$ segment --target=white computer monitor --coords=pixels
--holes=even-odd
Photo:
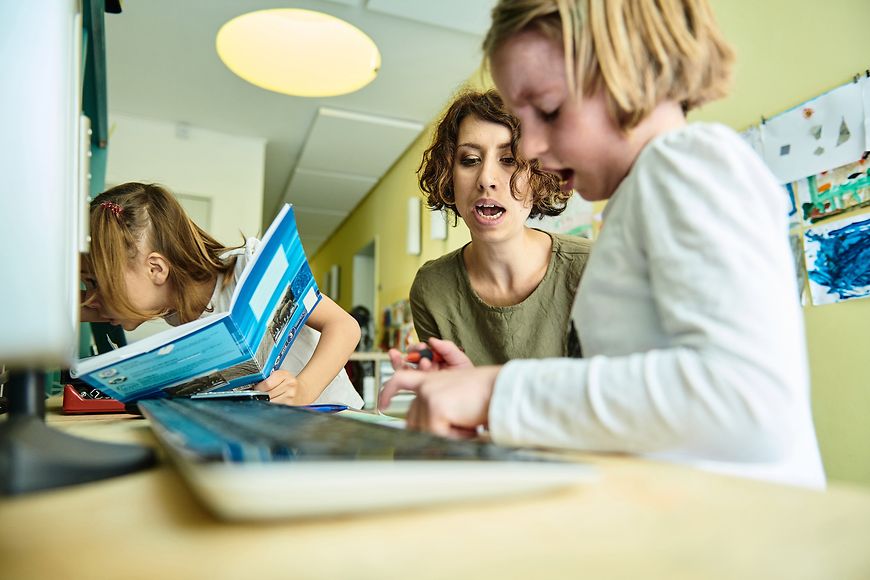
[[[81,135],[81,18],[75,0],[49,0],[37,2],[0,2],[0,75],[3,87],[0,91],[0,231],[2,235],[0,274],[0,363],[9,368],[46,368],[70,366],[77,349],[78,285],[78,253],[80,248],[85,174],[78,171],[82,160]]]
[[[81,117],[82,3],[75,0],[4,1],[0,1],[0,231],[3,235],[0,256],[0,362],[10,370],[8,383],[9,417],[0,423],[0,495],[24,493],[129,473],[153,464],[151,449],[79,439],[51,429],[42,422],[45,370],[70,366],[76,355],[79,300],[78,252],[85,249],[84,219],[87,213],[87,153],[90,144],[86,126]]]

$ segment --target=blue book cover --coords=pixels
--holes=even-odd
[[[253,258],[247,265],[236,286],[229,311],[183,324],[108,353],[80,360],[70,373],[110,396],[124,402],[164,396],[188,396],[198,392],[242,389],[265,379],[275,369],[279,368],[301,327],[321,299],[301,244],[292,207],[285,205],[265,234]]]

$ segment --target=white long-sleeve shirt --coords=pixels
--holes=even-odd
[[[596,451],[630,452],[736,474],[811,487],[824,487],[825,481],[811,415],[804,331],[787,235],[785,197],[769,170],[732,130],[720,125],[693,124],[657,137],[645,147],[607,205],[602,231],[592,251],[573,310],[585,358],[509,362],[499,374],[490,406],[489,425],[494,441]]]

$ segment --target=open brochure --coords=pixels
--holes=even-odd
[[[71,370],[72,374],[122,402],[160,396],[185,396],[204,391],[223,391],[243,388],[263,380],[282,363],[300,329],[321,298],[301,245],[292,206],[285,205],[265,234],[253,258],[246,266],[234,291],[229,311],[186,323],[105,354],[82,360]]]

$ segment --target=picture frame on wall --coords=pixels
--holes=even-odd
[[[446,240],[448,235],[447,226],[447,217],[444,211],[430,211],[430,238],[433,240]]]
[[[339,301],[340,285],[340,268],[338,264],[333,264],[330,269],[328,275],[328,285],[327,290],[329,297],[334,301]]]
[[[420,255],[421,251],[421,200],[416,196],[408,199],[407,214],[407,229],[406,250],[409,255]]]

